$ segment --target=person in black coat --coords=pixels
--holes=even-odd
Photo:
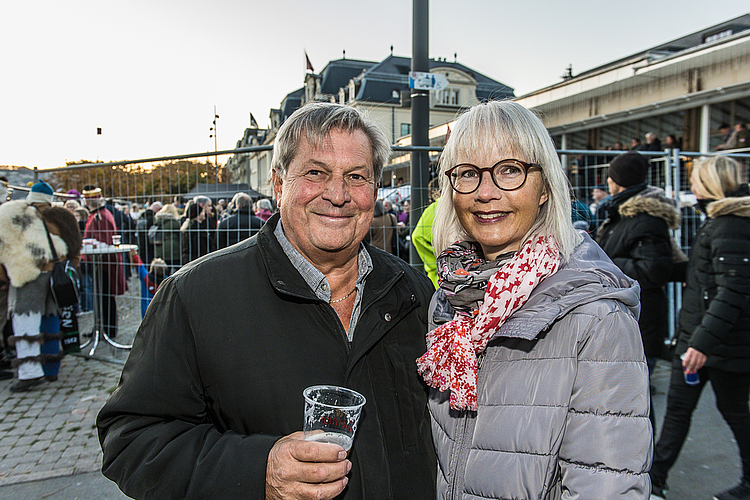
[[[154,224],[155,213],[162,209],[162,204],[158,201],[153,203],[145,209],[136,222],[138,252],[139,256],[144,263],[149,263],[155,258],[154,251],[154,244],[149,241],[148,234],[149,230]]]
[[[647,151],[663,151],[661,140],[652,132],[648,132],[645,137],[646,142],[640,150]]]
[[[218,249],[225,248],[250,237],[258,232],[265,222],[252,213],[251,200],[250,196],[245,193],[237,193],[231,203],[237,208],[234,213],[220,222],[217,228],[217,233]]]
[[[732,431],[740,451],[743,476],[739,485],[713,497],[721,500],[750,499],[750,412],[748,408],[750,389],[750,190],[747,183],[747,169],[731,158],[720,156],[713,156],[696,162],[691,173],[692,190],[707,218],[699,228],[686,270],[686,282],[680,314],[678,340],[672,363],[672,372],[667,400],[667,408],[660,437],[656,445],[651,475],[654,492],[663,498],[668,471],[676,460],[689,431],[691,417],[706,384],[709,380],[716,397],[717,407]],[[698,374],[698,384],[687,385],[683,372]]]
[[[639,319],[639,325],[650,372],[654,367],[664,348],[664,342],[668,334],[668,314],[669,306],[665,286],[671,279],[675,260],[687,260],[672,240],[670,230],[680,226],[680,214],[675,201],[667,197],[662,189],[648,185],[646,181],[650,162],[638,152],[629,152],[616,156],[609,165],[607,182],[611,196],[605,206],[608,218],[602,223],[597,232],[597,242],[612,260],[629,276],[637,280],[641,287],[641,313]],[[650,416],[654,425],[653,411]]]

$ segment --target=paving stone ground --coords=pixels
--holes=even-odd
[[[27,392],[13,393],[8,389],[17,379],[0,381],[0,486],[16,483],[96,471],[100,470],[102,455],[95,430],[95,417],[117,384],[122,367],[122,362],[112,362],[75,355],[68,355],[62,361],[58,380],[54,382],[45,382]],[[97,353],[112,350],[110,346],[100,346]]]

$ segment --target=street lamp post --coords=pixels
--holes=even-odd
[[[216,106],[214,106],[214,111],[213,126],[209,128],[211,133],[208,138],[214,138],[215,152],[214,164],[215,170],[215,183],[219,184],[218,183],[218,154],[217,156],[218,148],[218,137],[217,120],[220,118],[216,111]]]

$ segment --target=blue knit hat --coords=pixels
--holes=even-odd
[[[31,189],[26,199],[29,203],[46,203],[51,204],[54,200],[54,192],[51,185],[43,181],[39,181],[31,187]]]

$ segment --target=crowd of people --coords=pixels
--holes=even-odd
[[[76,264],[81,241],[136,243],[127,266],[115,252],[96,283],[113,298],[103,313],[111,323],[107,336],[117,335],[115,297],[127,285],[126,270],[140,276],[143,319],[116,390],[97,417],[104,473],[132,498],[401,499],[518,498],[667,498],[667,477],[689,432],[691,414],[709,380],[719,409],[735,436],[743,469],[739,485],[715,495],[718,500],[750,499],[750,197],[747,167],[721,154],[694,161],[690,185],[704,218],[688,258],[671,238],[682,213],[661,188],[648,184],[650,163],[640,151],[663,146],[655,135],[610,159],[603,182],[592,187],[592,206],[577,201],[547,130],[537,116],[513,101],[493,101],[472,106],[456,120],[429,186],[430,200],[418,221],[409,221],[409,199],[397,205],[376,195],[392,147],[381,128],[352,107],[331,103],[309,103],[284,121],[276,137],[271,168],[274,200],[256,200],[240,192],[228,203],[202,196],[136,203],[109,203],[98,186],[85,186],[61,207],[53,206],[52,186],[38,182],[25,200],[0,205],[0,255],[19,371],[14,390],[26,390],[55,377],[56,308],[49,298],[49,245]],[[336,384],[360,392],[366,400],[351,448],[305,438],[301,428],[306,386]],[[659,427],[650,405],[650,377],[658,358],[672,361],[665,420]],[[684,283],[678,333],[671,350],[665,349],[668,325],[666,283]],[[407,264],[409,248],[419,253],[425,272]],[[91,276],[83,259],[81,276]]]
[[[211,252],[248,238],[259,231],[273,208],[269,200],[258,200],[255,212],[250,195],[238,192],[228,204],[221,198],[214,207],[210,197],[197,197],[184,204],[182,196],[176,196],[167,205],[157,200],[145,203],[116,203],[110,198],[105,198],[100,186],[84,185],[81,190],[71,189],[63,195],[55,193],[51,185],[43,181],[33,184],[25,200],[6,202],[8,195],[7,180],[3,180],[0,203],[4,202],[0,214],[0,239],[2,247],[0,279],[5,283],[0,291],[0,303],[4,341],[0,369],[0,379],[12,378],[11,365],[17,366],[18,382],[11,386],[11,392],[27,391],[44,381],[55,382],[63,354],[60,350],[61,331],[58,311],[46,290],[54,259],[45,238],[48,230],[55,245],[57,257],[76,269],[79,286],[79,303],[72,314],[84,314],[94,309],[94,299],[98,301],[102,333],[114,341],[118,335],[117,298],[127,292],[130,274],[138,275],[141,289],[141,316],[146,310],[160,284],[183,265]],[[118,244],[137,245],[137,252],[101,254],[98,273],[91,258],[80,254],[83,243],[96,241],[111,246]],[[58,236],[65,245],[58,249]]]

